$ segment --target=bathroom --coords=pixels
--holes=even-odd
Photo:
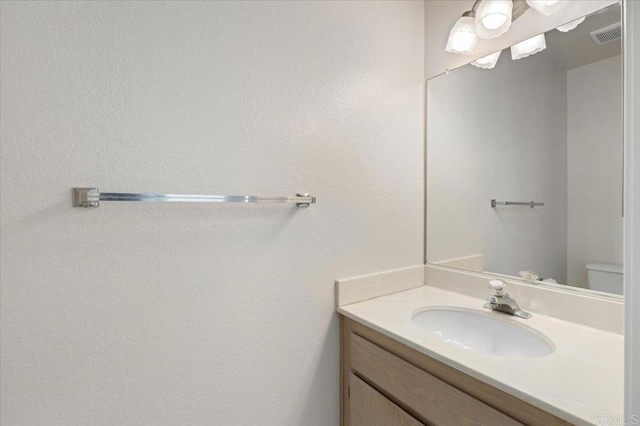
[[[0,1],[0,355],[0,425],[328,425],[368,423],[348,416],[349,396],[344,325],[348,321],[366,338],[387,349],[394,347],[422,370],[436,350],[444,371],[458,378],[472,375],[469,364],[488,369],[472,377],[492,395],[504,395],[506,387],[522,391],[528,379],[560,396],[545,399],[513,394],[489,402],[447,377],[463,400],[486,405],[519,423],[536,424],[513,413],[528,410],[575,424],[640,424],[640,212],[640,142],[637,135],[640,4],[633,1],[563,0],[565,10],[548,16],[528,7],[500,37],[479,40],[471,55],[445,51],[452,26],[474,5],[474,0],[358,1],[129,1]],[[535,255],[550,249],[549,238],[533,235],[531,220],[546,215],[559,204],[541,192],[493,192],[458,186],[472,178],[438,187],[429,175],[432,124],[429,88],[469,72],[469,63],[505,48],[495,69],[475,69],[476,75],[491,79],[509,65],[525,68],[552,52],[555,28],[589,15],[570,35],[611,6],[620,8],[622,30],[619,59],[621,118],[618,150],[606,153],[619,159],[616,186],[602,191],[617,245],[579,259],[575,280],[568,280],[569,240],[587,231],[569,232],[581,212],[566,196],[561,207],[560,242],[553,248],[565,267],[549,271],[543,261],[500,263],[516,251],[495,226],[510,219],[530,218],[510,235]],[[403,316],[410,324],[413,311],[366,305],[385,302],[462,307],[480,316],[541,333],[556,351],[537,358],[490,355],[448,346],[431,338],[432,346],[410,344],[403,330],[381,332],[365,310]],[[454,207],[428,201],[449,188],[482,194],[483,239],[449,250],[430,223],[441,218],[428,214],[433,207]],[[570,112],[563,116],[567,165],[562,171],[529,167],[529,156],[509,163],[475,164],[473,172],[511,181],[518,167],[537,177],[552,172],[565,177],[544,183],[570,194],[571,162]],[[535,370],[578,341],[579,335],[594,336],[601,357],[571,383],[557,380],[559,370]],[[193,194],[245,194],[288,198],[289,203],[177,202],[118,202],[105,196],[114,193]],[[622,294],[589,288],[586,264],[622,264]],[[506,282],[506,290],[532,318],[524,319],[483,308],[495,278]],[[464,424],[457,420],[432,421],[371,378],[360,375],[382,398],[420,424]],[[547,50],[513,62],[508,48],[547,31]],[[468,207],[441,214],[450,231],[469,225],[466,221],[455,222]],[[483,267],[441,263],[482,254]],[[489,206],[491,201],[542,202],[545,206]],[[612,408],[594,407],[585,420],[585,404],[600,400],[613,401]],[[513,378],[498,378],[500,361],[525,366],[507,370]],[[438,297],[428,300],[401,296],[429,290]],[[560,323],[574,334],[542,327]],[[594,106],[585,112],[599,116],[605,113]],[[588,385],[603,376],[600,390]],[[521,281],[518,271],[535,273]],[[381,420],[383,424],[415,424]]]

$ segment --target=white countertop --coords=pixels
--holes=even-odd
[[[525,320],[482,308],[483,300],[429,286],[421,287],[339,307],[338,312],[406,345],[572,423],[585,425],[594,423],[603,415],[623,415],[623,336],[532,312],[533,317]],[[471,309],[528,326],[546,335],[556,345],[553,354],[538,358],[523,358],[496,356],[475,352],[444,342],[437,337],[422,330],[412,322],[412,314],[420,308],[442,306]]]

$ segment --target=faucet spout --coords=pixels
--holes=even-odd
[[[509,294],[504,292],[504,289],[506,285],[502,280],[491,280],[489,286],[494,292],[494,294],[488,297],[486,303],[482,306],[485,308],[511,315],[526,319],[531,318],[531,314],[522,310],[514,299],[509,296]]]

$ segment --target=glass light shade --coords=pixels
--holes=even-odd
[[[447,52],[459,54],[472,54],[475,48],[478,38],[474,31],[474,18],[467,16],[463,16],[457,21],[452,29],[451,29],[446,47]]]
[[[493,69],[497,63],[499,56],[500,58],[501,51],[493,53],[470,63],[478,68],[489,69]]]
[[[546,49],[546,40],[544,34],[541,34],[521,42],[511,47],[511,51],[512,59],[515,60],[521,59],[540,52]]]
[[[513,4],[512,0],[482,0],[476,12],[475,23],[475,31],[479,38],[490,39],[498,37],[506,32],[511,27]]]
[[[557,26],[557,30],[562,32],[566,32],[570,31],[574,29],[583,22],[586,18],[587,17],[583,17],[558,27]]]
[[[544,15],[550,15],[562,9],[566,4],[568,0],[526,0],[528,5],[535,10]]]

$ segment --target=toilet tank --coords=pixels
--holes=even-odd
[[[619,264],[596,262],[593,263],[589,263],[586,267],[588,276],[588,288],[593,290],[623,295],[623,266]]]

